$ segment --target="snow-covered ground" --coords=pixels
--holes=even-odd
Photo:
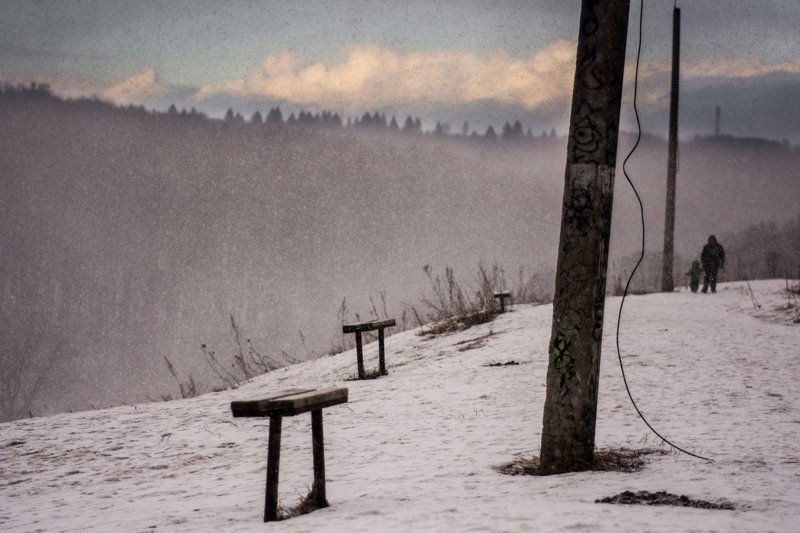
[[[800,331],[796,301],[784,291],[785,281],[751,282],[753,299],[745,283],[724,283],[716,296],[681,292],[628,297],[624,309],[621,342],[627,375],[639,407],[660,432],[682,447],[714,459],[708,463],[676,452],[651,456],[640,473],[588,472],[545,477],[502,475],[493,468],[539,451],[552,306],[517,306],[491,323],[429,340],[410,331],[386,339],[390,376],[370,381],[346,381],[356,371],[353,351],[281,369],[234,390],[183,400],[60,415],[0,424],[0,530],[8,531],[514,531],[798,531],[800,520]],[[328,508],[282,522],[262,524],[268,421],[231,418],[230,400],[252,399],[283,388],[348,386],[350,402],[324,411]],[[632,409],[622,383],[613,341],[619,298],[608,299],[597,432],[598,448],[659,446]],[[312,479],[309,414],[284,419],[280,478],[281,504],[289,506],[307,491]],[[601,504],[594,501],[626,490],[666,491],[706,500],[725,500],[737,506],[734,511]],[[376,366],[376,344],[366,346],[368,366]],[[496,367],[484,365],[513,360],[522,364]]]

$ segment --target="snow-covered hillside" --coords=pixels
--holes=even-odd
[[[795,322],[797,300],[784,291],[785,281],[760,282],[723,284],[716,296],[681,292],[628,297],[623,316],[621,347],[632,392],[651,423],[675,444],[714,459],[709,463],[677,453],[649,456],[647,467],[637,473],[591,472],[544,477],[502,475],[494,467],[538,453],[552,306],[518,306],[493,322],[455,334],[428,339],[410,331],[386,339],[389,376],[369,381],[347,381],[356,371],[353,351],[292,366],[260,377],[238,389],[185,400],[129,406],[0,424],[0,531],[561,531],[796,531],[800,513],[800,327]],[[282,388],[348,386],[350,402],[324,411],[328,508],[279,523],[262,524],[268,421],[231,418],[230,401],[255,398]],[[613,341],[619,298],[608,299],[597,433],[598,448],[659,446],[629,404],[621,379]],[[281,504],[289,506],[306,493],[312,480],[310,416],[284,418],[280,478]],[[707,500],[725,500],[737,506],[733,511],[599,504],[594,501],[626,490],[661,490]],[[376,365],[376,344],[366,350],[368,365]],[[486,366],[513,361],[519,365]]]

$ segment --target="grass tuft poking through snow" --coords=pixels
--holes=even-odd
[[[655,448],[645,448],[635,449],[622,447],[615,449],[597,449],[594,454],[594,462],[585,469],[589,471],[616,472],[624,472],[628,473],[637,472],[643,469],[646,463],[646,455],[667,455],[667,451]],[[496,468],[500,473],[511,475],[526,475],[541,476],[540,466],[539,457],[534,456],[529,458],[522,458]]]
[[[318,506],[316,502],[316,486],[314,485],[308,490],[307,494],[303,497],[294,505],[290,507],[279,507],[279,520],[284,520],[310,513],[323,507]],[[324,507],[328,507],[327,501]]]
[[[496,309],[486,309],[455,316],[435,322],[422,328],[418,335],[425,337],[432,337],[462,331],[466,329],[493,321],[497,315]]]
[[[376,368],[373,369],[365,370],[364,377],[360,379],[357,373],[355,373],[344,379],[344,381],[357,381],[370,380],[377,379],[384,376],[389,374],[380,372],[380,370]]]

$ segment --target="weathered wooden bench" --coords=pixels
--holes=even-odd
[[[363,358],[362,333],[378,329],[379,355],[379,371],[380,375],[386,375],[384,340],[384,329],[396,325],[395,319],[384,319],[343,325],[343,333],[355,333],[356,339],[357,365],[359,379],[365,379],[365,374]]]
[[[282,416],[293,416],[310,411],[312,423],[312,445],[314,480],[312,487],[312,497],[316,508],[323,508],[329,505],[326,498],[324,456],[323,421],[322,408],[348,402],[348,388],[315,389],[291,389],[275,393],[258,400],[248,401],[231,401],[231,409],[234,417],[270,417],[264,522],[278,520],[278,489]]]
[[[500,313],[505,313],[505,300],[511,298],[510,292],[497,292],[493,294],[494,298],[500,300]]]

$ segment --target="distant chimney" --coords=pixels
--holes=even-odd
[[[715,134],[714,132],[715,137],[719,137],[720,135],[720,129],[721,111],[720,106],[716,106],[715,115]]]

